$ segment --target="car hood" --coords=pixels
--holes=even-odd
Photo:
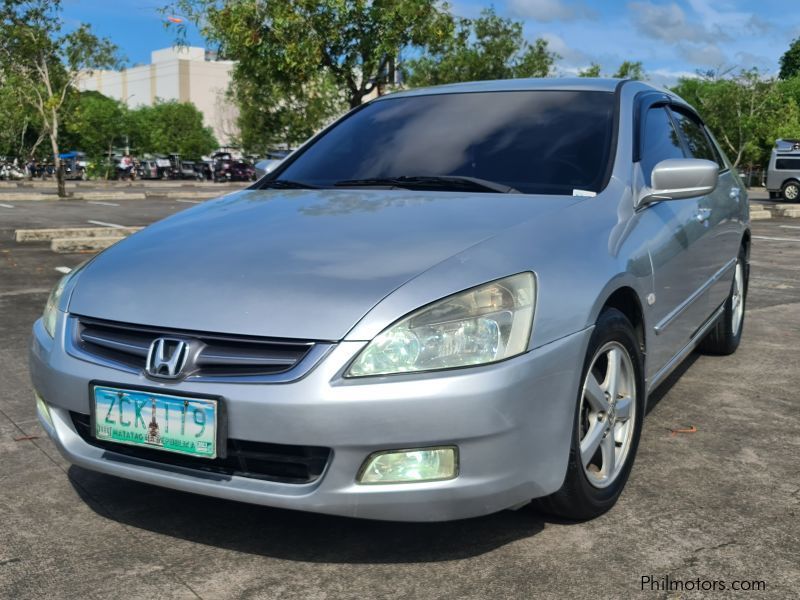
[[[69,302],[70,313],[136,324],[187,330],[315,340],[340,340],[377,303],[408,281],[442,261],[510,227],[571,205],[577,198],[499,194],[471,194],[393,190],[248,190],[229,195],[167,218],[114,245],[91,261],[79,276]]]

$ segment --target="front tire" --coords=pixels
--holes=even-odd
[[[643,356],[634,328],[626,316],[616,309],[611,308],[603,311],[598,319],[590,341],[582,372],[582,384],[577,401],[567,473],[562,487],[552,495],[535,501],[534,505],[545,512],[571,520],[583,521],[602,515],[616,503],[628,479],[638,446],[644,414],[644,401]]]

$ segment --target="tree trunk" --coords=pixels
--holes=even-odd
[[[54,163],[56,175],[57,183],[58,197],[62,199],[67,197],[63,167],[61,160],[56,153],[56,157]]]
[[[363,97],[363,94],[360,92],[356,92],[350,96],[349,100],[349,104],[351,109],[355,108],[361,105]]]
[[[50,134],[51,147],[53,154],[54,166],[57,183],[57,192],[59,198],[66,198],[67,196],[62,162],[59,155],[60,154],[57,136],[58,136],[58,127],[57,116],[53,110],[52,123]]]

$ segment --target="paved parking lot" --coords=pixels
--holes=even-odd
[[[585,524],[559,523],[527,509],[477,519],[441,524],[400,524],[361,521],[252,506],[164,490],[71,467],[58,454],[37,423],[26,358],[30,324],[39,316],[50,287],[59,277],[56,267],[73,267],[87,256],[51,253],[47,243],[16,244],[13,239],[14,228],[89,225],[89,220],[139,226],[192,205],[166,199],[113,202],[119,206],[75,202],[13,203],[0,213],[0,597],[15,598],[565,598],[797,597],[800,586],[800,478],[798,474],[800,402],[800,219],[773,219],[755,223],[750,294],[743,343],[736,355],[724,358],[693,355],[658,392],[646,423],[634,471],[619,504],[604,517]],[[724,581],[728,590],[711,594],[641,591],[641,578]],[[766,591],[730,592],[733,580],[765,582]],[[672,434],[672,430],[693,428],[697,432]]]

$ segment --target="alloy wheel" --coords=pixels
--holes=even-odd
[[[606,343],[595,355],[585,378],[579,412],[579,435],[580,461],[589,483],[598,488],[608,487],[624,469],[632,443],[636,413],[636,377],[629,351],[617,341]]]

